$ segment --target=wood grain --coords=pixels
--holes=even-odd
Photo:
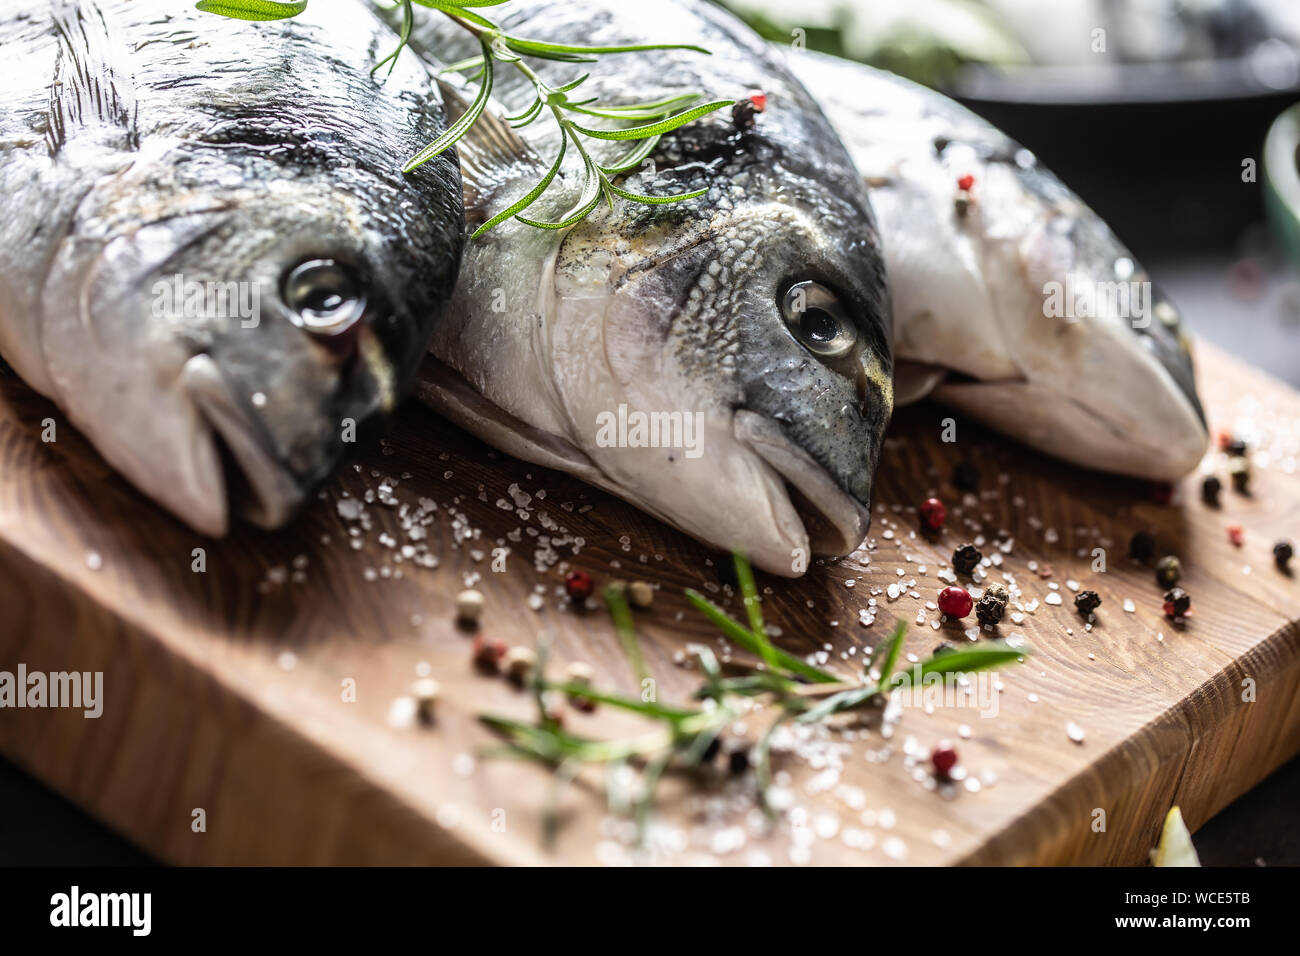
[[[103,671],[105,705],[97,721],[70,710],[0,710],[0,751],[146,849],[174,863],[611,863],[630,856],[605,805],[600,775],[584,775],[560,794],[561,825],[553,848],[540,840],[549,776],[541,766],[469,758],[492,739],[475,719],[483,711],[530,717],[528,697],[469,666],[469,637],[452,623],[454,597],[468,579],[487,595],[484,630],[511,643],[532,645],[541,630],[553,631],[556,662],[588,661],[601,685],[635,693],[637,684],[602,611],[574,610],[559,592],[564,568],[585,567],[598,579],[643,578],[660,588],[637,622],[662,701],[687,699],[699,678],[673,659],[691,641],[718,642],[680,596],[684,587],[704,588],[736,608],[717,555],[582,482],[501,456],[417,406],[405,408],[387,440],[348,469],[290,529],[271,534],[244,528],[223,543],[203,540],[125,486],[50,406],[12,378],[0,381],[0,669]],[[1002,672],[997,716],[986,720],[970,708],[907,708],[891,742],[870,728],[807,743],[776,760],[793,807],[771,831],[753,811],[747,781],[718,776],[667,781],[645,860],[851,864],[1132,863],[1144,861],[1168,806],[1177,802],[1194,829],[1300,748],[1300,586],[1272,566],[1272,542],[1300,536],[1300,476],[1295,475],[1300,395],[1203,345],[1200,376],[1213,428],[1256,429],[1259,460],[1249,497],[1226,490],[1220,510],[1205,507],[1188,478],[1173,505],[1158,504],[1145,484],[1069,468],[959,421],[957,444],[939,441],[944,409],[924,404],[897,416],[881,468],[871,550],[813,569],[799,582],[760,578],[767,618],[781,628],[780,645],[804,655],[830,645],[829,666],[845,672],[902,617],[912,620],[943,584],[933,575],[957,543],[1004,529],[1016,542],[1001,566],[1041,603],[1055,581],[1066,598],[1000,630],[1023,635],[1034,652],[1027,664]],[[1182,555],[1195,615],[1181,628],[1165,620],[1153,575],[1124,556],[1136,528],[1157,530],[1162,552]],[[995,783],[943,796],[921,786],[903,750],[925,751],[940,738],[954,738],[970,776]],[[436,726],[393,727],[390,716],[422,666],[443,685]],[[951,503],[948,530],[934,542],[914,536],[916,502],[933,492]],[[337,503],[388,482],[399,505],[366,504],[370,529],[354,536]],[[574,731],[598,737],[643,726],[604,710],[567,716]],[[897,580],[902,567],[922,597],[885,600],[872,626],[857,622],[873,591]],[[961,626],[912,625],[906,652],[924,658],[940,640],[965,641]],[[965,504],[948,479],[959,456],[975,460],[984,475],[980,497]],[[1073,579],[1103,596],[1095,628],[1086,632],[1063,582]],[[401,522],[427,498],[438,504],[423,542],[406,537]],[[426,545],[436,568],[396,559],[401,545]],[[514,483],[533,497],[524,520],[506,503]],[[753,739],[766,717],[746,717],[735,739]],[[490,570],[493,548],[510,547],[505,574]],[[584,539],[576,558],[570,544],[540,547],[542,537]],[[1106,550],[1106,572],[1091,571],[1094,547]],[[1226,524],[1243,526],[1244,546],[1229,543]],[[193,548],[206,550],[206,572],[192,571]],[[41,441],[45,418],[58,425],[57,442]],[[1087,731],[1081,745],[1066,738],[1071,720]],[[1030,561],[1054,567],[1050,580],[1028,571]],[[191,829],[196,807],[206,814],[206,832]],[[1254,681],[1255,701],[1242,700],[1245,680]]]

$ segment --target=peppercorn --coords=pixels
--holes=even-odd
[[[1151,497],[1154,502],[1162,506],[1168,506],[1172,501],[1174,492],[1174,488],[1172,484],[1168,482],[1154,482],[1151,488]]]
[[[721,743],[718,737],[714,736],[709,743],[701,756],[701,763],[706,765],[712,763],[716,758],[721,749]]]
[[[931,750],[930,760],[936,776],[947,779],[958,762],[958,755],[954,746],[949,741],[942,741]]]
[[[1167,591],[1164,596],[1164,613],[1172,619],[1179,619],[1185,617],[1190,610],[1191,598],[1182,588],[1174,587]]]
[[[958,573],[969,575],[973,572],[983,558],[982,553],[974,546],[968,543],[960,546],[954,550],[952,558],[952,565]]]
[[[1235,490],[1241,494],[1248,494],[1251,475],[1249,460],[1242,456],[1235,456],[1229,462],[1229,473]]]
[[[945,641],[938,644],[933,651],[932,656],[937,658],[946,654],[954,653],[956,649],[954,645]]]
[[[1155,572],[1157,581],[1162,587],[1171,588],[1178,583],[1182,574],[1182,568],[1180,560],[1174,556],[1166,556],[1157,563]]]
[[[980,483],[981,475],[979,469],[971,462],[963,460],[956,463],[953,469],[952,480],[955,487],[959,490],[964,492],[973,493],[977,491]]]
[[[1156,540],[1154,535],[1148,531],[1143,530],[1135,533],[1132,537],[1129,544],[1129,556],[1142,563],[1149,562],[1155,553]]]
[[[947,516],[946,508],[940,500],[932,497],[925,500],[918,509],[923,528],[929,531],[938,531],[943,527]]]
[[[528,679],[536,665],[537,660],[535,652],[530,648],[522,646],[516,646],[509,649],[504,656],[502,664],[509,679],[516,683],[521,685]]]
[[[749,768],[749,755],[748,750],[744,748],[740,748],[731,751],[728,756],[728,767],[730,772],[734,775],[741,775]]]
[[[1208,475],[1203,481],[1201,490],[1203,499],[1206,504],[1211,506],[1218,507],[1220,495],[1222,488],[1222,484],[1219,478],[1214,475]]]
[[[574,603],[581,603],[587,600],[592,594],[594,587],[593,579],[587,572],[579,569],[573,569],[566,574],[564,584],[567,595]]]
[[[1240,547],[1244,541],[1244,531],[1241,525],[1233,525],[1227,526],[1227,531],[1230,542],[1235,546]]]
[[[485,602],[484,595],[476,590],[468,589],[459,592],[455,600],[456,613],[458,622],[467,629],[476,627],[482,614]]]
[[[499,668],[501,663],[507,652],[505,642],[498,638],[490,638],[481,633],[474,637],[471,654],[474,665],[486,673],[495,673]]]
[[[590,665],[580,661],[570,662],[566,669],[566,677],[569,684],[584,688],[589,687],[594,676],[594,672]],[[597,706],[595,701],[579,695],[570,695],[569,700],[575,709],[588,713],[593,712]]]
[[[1247,443],[1243,440],[1237,437],[1221,433],[1220,440],[1221,449],[1230,456],[1237,457],[1245,456],[1248,449]]]
[[[1278,569],[1284,573],[1289,573],[1289,565],[1294,555],[1294,547],[1291,542],[1283,540],[1276,543],[1273,549],[1273,553]]]
[[[1074,600],[1076,608],[1080,614],[1086,617],[1091,615],[1103,603],[1100,597],[1095,591],[1089,590],[1083,590],[1077,594]]]
[[[737,130],[742,131],[753,129],[756,124],[756,115],[765,111],[767,100],[766,95],[760,91],[753,91],[748,97],[738,100],[733,107],[732,112],[733,124]]]
[[[966,190],[959,190],[954,200],[954,209],[958,217],[962,218],[966,217],[974,200],[972,194]]]
[[[412,695],[415,699],[417,706],[417,713],[421,721],[427,724],[434,723],[435,708],[440,692],[440,687],[437,681],[429,677],[425,677],[416,681],[412,688]]]
[[[938,596],[938,608],[944,615],[954,618],[964,618],[971,612],[973,605],[973,600],[970,594],[963,588],[956,586],[951,586],[942,590]]]
[[[1009,599],[1009,593],[1004,585],[997,583],[993,583],[987,588],[975,606],[976,616],[982,626],[993,626],[998,624],[1004,616]]]
[[[648,582],[639,580],[631,583],[628,587],[628,598],[631,605],[641,609],[649,608],[652,604],[654,599],[654,589]]]
[[[541,702],[541,708],[544,720],[549,721],[558,726],[562,726],[565,721],[566,710],[565,705],[565,698],[562,694],[555,692],[547,692],[542,695]]]

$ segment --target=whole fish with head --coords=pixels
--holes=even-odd
[[[1209,436],[1196,388],[1190,349],[1178,311],[1101,219],[1027,151],[978,116],[932,90],[870,67],[821,54],[790,50],[787,61],[833,123],[866,180],[883,239],[894,318],[897,399],[902,404],[930,394],[970,416],[1049,454],[1088,467],[1163,481],[1177,480],[1199,465]]]
[[[197,530],[217,536],[226,530],[232,506],[262,525],[278,526],[333,469],[359,432],[374,430],[409,384],[456,279],[464,228],[455,155],[446,155],[404,178],[401,164],[444,129],[439,92],[415,57],[402,55],[382,84],[366,71],[394,42],[385,24],[359,1],[313,5],[308,19],[260,25],[226,20],[165,0],[43,0],[0,13],[0,86],[7,94],[0,124],[0,355],[34,388],[54,401],[114,468]]]
[[[754,125],[721,111],[665,136],[646,164],[622,179],[621,189],[654,196],[708,188],[702,199],[649,206],[619,197],[567,230],[544,230],[509,219],[470,244],[447,321],[437,327],[418,392],[427,402],[489,442],[518,457],[577,474],[715,546],[742,550],[760,567],[788,576],[803,572],[812,553],[841,555],[859,546],[867,530],[873,478],[892,405],[889,312],[877,235],[862,180],[821,112],[766,45],[733,17],[710,4],[673,0],[640,6],[614,0],[511,0],[498,19],[505,30],[532,40],[606,46],[662,42],[698,44],[712,55],[679,50],[609,55],[578,66],[541,60],[528,64],[554,89],[590,72],[579,93],[607,105],[655,101],[694,91],[736,99],[761,90],[767,109]],[[459,145],[471,226],[495,215],[542,180],[560,148],[561,133],[549,118],[515,130],[498,118],[526,111],[536,95],[534,84],[500,63],[493,88],[497,115],[484,115]],[[480,53],[477,41],[447,18],[431,13],[418,21],[411,42],[428,59],[450,64]],[[578,202],[582,166],[572,154],[566,173],[527,215],[559,222]],[[593,142],[595,162],[614,167],[628,144]]]

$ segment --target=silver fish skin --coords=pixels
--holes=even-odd
[[[883,240],[894,318],[897,398],[902,404],[927,394],[1037,449],[1078,465],[1160,481],[1174,481],[1196,468],[1204,456],[1209,435],[1196,388],[1190,347],[1178,311],[1101,219],[1026,150],[978,116],[932,90],[859,63],[793,49],[786,53],[791,68],[817,99],[849,149],[869,186]],[[972,202],[964,215],[956,208],[959,177],[973,175]]]
[[[742,98],[759,89],[768,102],[751,130],[722,110],[665,137],[647,164],[620,181],[622,189],[658,195],[708,188],[708,195],[685,203],[649,206],[619,199],[566,231],[546,231],[510,220],[469,244],[448,320],[436,330],[418,394],[435,408],[510,454],[582,476],[711,545],[743,551],[758,567],[789,577],[803,573],[812,554],[843,555],[860,545],[870,521],[869,500],[884,429],[892,411],[889,315],[879,244],[865,190],[842,145],[806,92],[750,30],[713,5],[672,0],[641,5],[612,0],[513,0],[499,12],[504,29],[530,39],[603,45],[662,42],[699,44],[713,55],[674,51],[604,56],[592,64],[530,63],[551,86],[559,86],[590,70],[590,78],[573,96],[621,105],[699,90],[709,99]],[[460,146],[470,225],[502,210],[538,182],[559,151],[559,134],[550,115],[517,131],[488,118]],[[464,31],[434,14],[421,18],[413,42],[427,59],[449,63],[478,52]],[[577,201],[582,173],[571,148],[564,181],[526,215],[558,222]],[[519,114],[532,102],[532,88],[500,64],[493,110],[497,116]],[[612,166],[628,145],[595,143],[595,160]]]
[[[394,42],[386,25],[359,1],[313,4],[305,19],[263,24],[230,21],[169,0],[43,0],[0,12],[0,86],[7,100],[0,121],[0,354],[31,386],[54,401],[108,461],[134,484],[203,534],[222,535],[236,509],[258,525],[279,526],[333,469],[358,436],[374,430],[410,385],[432,329],[454,286],[464,234],[461,188],[454,155],[403,178],[401,164],[445,129],[440,97],[422,64],[405,54],[382,85],[366,71]]]

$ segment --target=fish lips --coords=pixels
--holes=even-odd
[[[787,436],[779,423],[761,414],[738,408],[733,417],[733,433],[738,441],[753,451],[784,480],[794,508],[803,524],[812,553],[840,556],[850,553],[861,544],[870,526],[870,509],[842,489],[820,464]]]
[[[227,459],[226,493],[215,506],[225,510],[229,504],[237,504],[245,518],[258,526],[272,528],[284,523],[303,502],[307,490],[278,459],[262,424],[235,396],[213,358],[204,352],[187,359],[181,374],[181,385],[223,446]],[[230,485],[232,479],[241,481],[243,488],[232,496]]]

